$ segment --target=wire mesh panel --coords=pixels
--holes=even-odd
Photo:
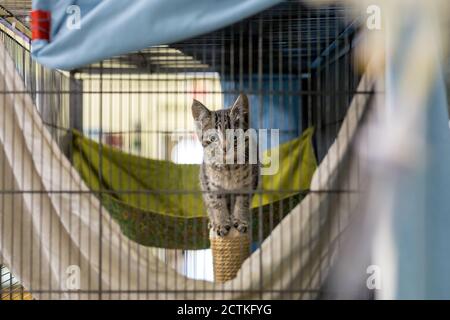
[[[354,48],[360,43],[359,22],[352,8],[339,4],[311,8],[300,1],[286,1],[259,14],[217,31],[178,43],[158,46],[106,60],[68,72],[46,69],[31,59],[26,38],[14,34],[5,23],[0,34],[3,43],[35,104],[43,123],[89,191],[51,190],[71,199],[84,193],[101,201],[100,212],[85,212],[87,218],[98,231],[98,239],[84,239],[76,223],[65,225],[65,229],[44,229],[48,237],[72,237],[91,244],[106,238],[111,243],[117,240],[108,228],[117,225],[124,236],[137,243],[138,266],[125,265],[120,253],[130,248],[96,246],[84,256],[67,248],[54,248],[38,253],[18,252],[23,255],[33,254],[32,262],[38,274],[48,272],[40,269],[41,255],[49,254],[57,260],[69,259],[72,270],[61,263],[61,275],[72,275],[79,268],[87,290],[46,286],[46,290],[30,287],[24,289],[32,295],[46,294],[64,299],[66,293],[75,293],[74,298],[133,298],[136,293],[160,299],[185,296],[202,298],[211,293],[219,299],[228,291],[262,297],[317,298],[326,282],[339,241],[322,244],[330,247],[326,257],[314,251],[313,230],[340,234],[346,224],[332,228],[322,227],[322,221],[307,218],[317,204],[305,205],[299,221],[305,246],[300,245],[298,256],[319,255],[318,262],[304,267],[312,275],[311,280],[283,290],[266,286],[283,272],[290,273],[298,262],[287,258],[282,268],[252,281],[246,289],[207,287],[203,281],[188,288],[183,277],[171,290],[162,284],[173,269],[190,279],[214,281],[213,258],[210,246],[207,214],[202,199],[202,194],[209,191],[200,189],[198,169],[203,160],[203,148],[196,133],[191,107],[194,98],[212,111],[229,108],[242,92],[249,98],[250,127],[257,132],[259,148],[269,162],[264,165],[275,170],[260,176],[258,187],[250,191],[227,190],[233,198],[243,192],[250,192],[249,252],[260,252],[254,268],[262,270],[282,248],[267,249],[261,245],[288,214],[299,206],[308,194],[336,193],[335,202],[345,202],[351,191],[310,189],[315,169],[327,155],[339,132],[344,135],[342,124],[355,96],[372,96],[373,90],[358,88],[362,74],[355,69]],[[129,279],[137,277],[137,283],[149,281],[149,273],[160,280],[153,290],[129,287]],[[18,284],[3,266],[8,278],[2,274],[2,298]],[[117,286],[103,287],[121,269],[128,270]],[[45,192],[35,186],[30,190],[14,190],[35,197]],[[143,271],[139,269],[140,263],[150,264],[156,256],[159,262]],[[2,239],[8,236],[6,221],[2,221]],[[282,231],[295,237],[295,225]],[[332,204],[321,220],[334,215]],[[1,194],[6,201],[9,191],[2,187]],[[86,274],[82,271],[90,264],[96,266]],[[21,12],[19,6],[8,8],[13,12]],[[23,266],[13,265],[10,269],[20,271]],[[281,246],[293,246],[289,241]],[[26,18],[18,17],[26,25]],[[37,226],[45,228],[45,221]],[[101,218],[106,212],[108,219]]]

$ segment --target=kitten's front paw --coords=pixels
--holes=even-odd
[[[210,225],[213,230],[217,235],[222,237],[226,236],[229,232],[231,228],[231,223],[218,224],[210,223]]]
[[[246,233],[248,230],[248,224],[247,222],[240,219],[234,219],[233,222],[234,227],[241,233]]]

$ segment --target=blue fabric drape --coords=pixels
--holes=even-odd
[[[50,41],[42,40],[33,40],[32,45],[32,56],[40,63],[51,68],[72,69],[110,57],[142,49],[150,46],[168,44],[212,31],[243,19],[267,8],[281,1],[279,0],[198,0],[194,1],[184,0],[83,0],[33,0],[33,10],[43,10],[51,12],[51,24]],[[80,13],[79,28],[73,28],[73,11],[68,8],[73,5],[78,6]]]
[[[422,31],[419,17],[412,17],[403,23],[397,47],[387,68],[388,81],[386,91],[391,115],[398,125],[416,130],[416,132],[411,132],[411,137],[423,140],[418,148],[408,154],[409,164],[400,166],[394,162],[381,168],[385,172],[377,177],[386,190],[391,190],[389,197],[393,198],[389,217],[390,231],[394,246],[392,250],[395,280],[393,286],[395,290],[391,297],[397,299],[450,299],[450,198],[447,193],[450,188],[450,133],[448,125],[447,95],[442,70],[442,58],[438,55],[440,44],[431,35],[426,53],[429,55],[431,80],[423,102],[415,106],[410,105],[407,97],[414,85],[405,88],[405,83],[411,67],[408,56],[416,44],[417,35]],[[415,118],[405,119],[410,112],[416,112]],[[424,77],[418,71],[416,77]],[[395,141],[396,136],[389,137]],[[380,188],[380,193],[386,192]]]
[[[426,127],[423,134],[426,141],[425,163],[421,169],[411,174],[399,174],[395,183],[397,191],[393,217],[394,237],[397,247],[397,299],[450,299],[450,211],[450,199],[447,195],[450,188],[450,134],[448,126],[448,120],[447,103],[444,82],[441,72],[438,70],[429,93],[426,110],[423,116]]]

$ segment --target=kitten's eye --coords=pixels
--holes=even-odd
[[[209,137],[209,141],[213,143],[218,141],[219,139],[217,134],[211,134]]]

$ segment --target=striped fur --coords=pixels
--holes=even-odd
[[[203,161],[200,172],[200,181],[204,202],[207,209],[210,221],[210,227],[220,236],[226,236],[233,225],[239,232],[246,233],[249,227],[249,216],[252,193],[258,186],[259,168],[258,163],[252,164],[249,160],[249,144],[250,138],[245,137],[245,144],[239,149],[237,139],[231,139],[227,134],[227,130],[241,129],[245,131],[249,128],[249,109],[248,100],[245,95],[240,95],[230,109],[211,111],[195,99],[191,108],[196,125],[197,134],[202,144],[204,153]],[[244,163],[238,163],[238,151],[244,152]],[[227,156],[231,156],[232,163],[226,161]],[[234,162],[233,157],[229,150],[234,150]]]

